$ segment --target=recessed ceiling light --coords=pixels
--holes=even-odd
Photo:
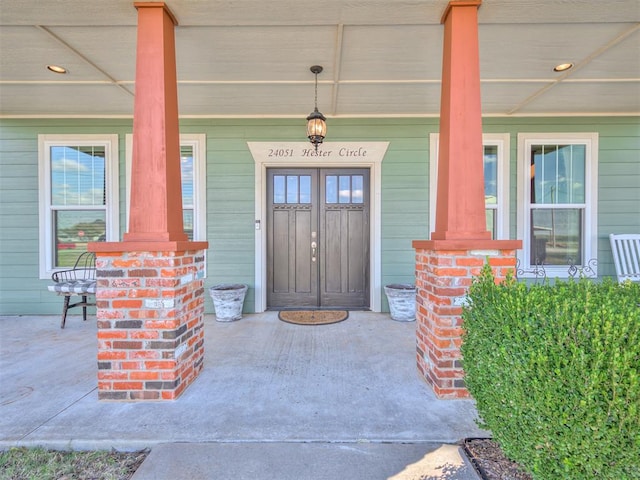
[[[67,70],[63,67],[56,65],[47,65],[47,69],[51,71],[52,72],[60,74],[66,74],[67,72]]]
[[[574,66],[573,63],[563,63],[554,67],[553,70],[556,72],[562,72],[570,69]]]

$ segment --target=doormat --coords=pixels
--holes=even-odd
[[[336,323],[343,321],[348,318],[348,311],[342,310],[294,310],[290,311],[280,311],[278,316],[280,320],[289,323],[303,325],[320,325]]]

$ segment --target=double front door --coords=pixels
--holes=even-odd
[[[369,169],[324,169],[296,168],[292,169],[269,169],[267,177],[267,260],[268,264],[267,283],[267,304],[269,309],[284,308],[369,308]]]

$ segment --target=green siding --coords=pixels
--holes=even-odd
[[[37,134],[119,134],[121,230],[125,231],[125,135],[132,131],[132,119],[0,119],[0,314],[59,314],[63,300],[45,289],[49,281],[39,279],[38,147]],[[254,180],[254,163],[246,141],[304,141],[304,119],[183,119],[181,123],[181,133],[204,133],[207,137],[207,238],[209,242],[206,288],[218,283],[241,282],[250,286],[245,305],[246,312],[252,311],[254,302]],[[382,283],[414,283],[415,257],[411,241],[429,237],[429,134],[438,131],[438,119],[329,119],[328,141],[389,141],[389,147],[382,165],[381,220]],[[537,118],[484,118],[484,131],[488,133],[509,133],[511,138],[510,161],[510,205],[509,212],[511,237],[515,238],[517,207],[517,133],[522,132],[599,132],[598,229],[598,257],[600,275],[614,275],[608,233],[640,232],[640,121],[639,117]],[[208,297],[205,303],[208,313],[213,309]],[[388,308],[383,294],[383,310]]]
[[[605,117],[584,118],[562,117],[552,118],[541,117],[508,119],[488,118],[483,120],[484,132],[501,133],[511,133],[510,183],[510,225],[511,237],[515,238],[516,231],[517,173],[517,134],[529,132],[553,133],[576,132],[595,132],[599,133],[598,178],[598,272],[600,276],[613,276],[615,273],[608,235],[612,233],[640,233],[640,117]]]
[[[60,134],[119,133],[121,169],[120,174],[122,223],[124,219],[124,134],[131,132],[131,120],[43,119],[1,119],[0,124],[0,314],[59,314],[62,309],[62,299],[47,290],[48,280],[39,280],[39,231],[38,134]]]

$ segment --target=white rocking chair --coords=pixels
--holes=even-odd
[[[634,282],[640,282],[640,234],[610,234],[610,239],[613,256],[618,282],[622,283],[627,280]]]

